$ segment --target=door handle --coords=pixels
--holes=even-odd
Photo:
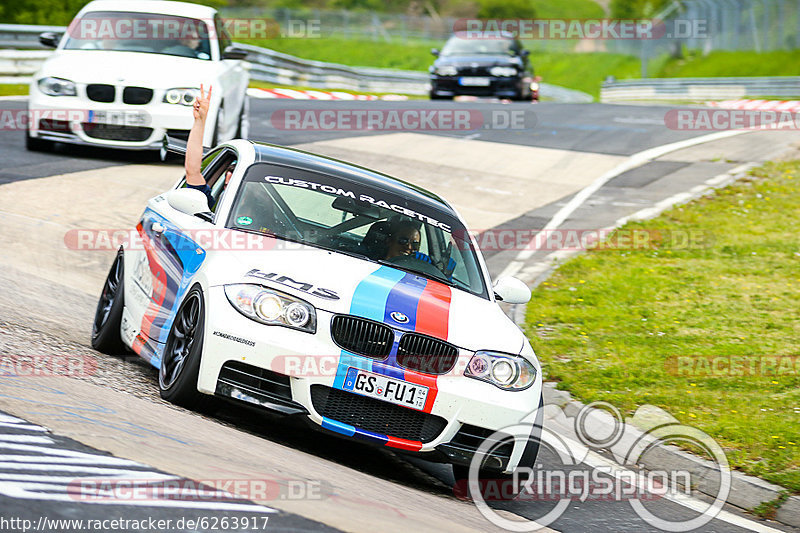
[[[151,226],[151,230],[155,233],[159,235],[163,234],[164,230],[165,232],[165,227],[161,224],[157,222],[153,222]]]

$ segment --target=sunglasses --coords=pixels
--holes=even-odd
[[[418,250],[419,250],[420,246],[420,241],[418,240],[412,240],[408,238],[404,237],[396,240],[397,243],[402,246],[406,246],[410,244],[413,249]]]

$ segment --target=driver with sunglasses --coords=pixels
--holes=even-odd
[[[421,240],[421,235],[415,223],[411,221],[402,221],[391,228],[388,243],[387,253],[384,259],[389,259],[400,256],[407,255],[414,255],[423,260],[428,260],[426,255],[419,252]]]

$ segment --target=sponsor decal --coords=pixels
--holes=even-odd
[[[246,225],[244,226],[251,225],[253,221],[252,217],[245,216],[241,216],[236,219],[236,223],[240,225]]]
[[[318,287],[310,283],[295,280],[287,276],[272,272],[266,273],[257,269],[253,269],[246,274],[247,276],[274,282],[305,292],[311,295],[330,300],[339,300],[340,298],[336,292],[330,289]]]
[[[225,333],[218,331],[214,331],[212,335],[228,340],[239,343],[244,344],[251,347],[255,347],[255,342],[247,339],[235,336]]]
[[[395,311],[390,314],[390,315],[393,320],[399,323],[404,324],[408,322],[409,320],[408,316],[400,312],[396,311]]]
[[[326,193],[340,196],[344,196],[379,207],[390,210],[439,228],[446,232],[451,233],[451,226],[426,215],[396,204],[391,204],[381,199],[377,199],[371,196],[364,194],[357,195],[352,191],[328,185],[305,180],[275,176],[265,176],[263,179],[269,183],[322,191]]]

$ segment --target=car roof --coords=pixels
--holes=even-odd
[[[165,0],[94,0],[83,7],[81,13],[96,11],[113,11],[150,13],[179,16],[201,19],[212,19],[217,12],[214,8],[206,6],[184,2]]]
[[[254,145],[256,154],[256,162],[271,163],[294,167],[338,177],[342,179],[380,189],[407,197],[423,204],[440,209],[446,209],[454,218],[459,218],[449,203],[437,195],[416,185],[388,175],[347,162],[296,149],[261,142],[249,141]]]

